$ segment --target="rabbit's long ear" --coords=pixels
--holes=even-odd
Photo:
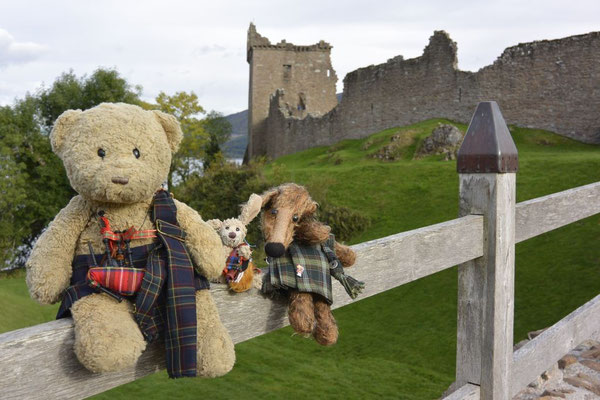
[[[240,215],[238,219],[245,225],[248,225],[260,212],[262,205],[263,201],[262,197],[258,195],[253,193],[250,197],[247,203],[242,206]]]

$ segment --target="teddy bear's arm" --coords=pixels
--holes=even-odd
[[[238,249],[238,254],[242,257],[248,260],[249,259],[250,259],[252,252],[250,247],[248,246],[240,246]]]
[[[224,265],[222,245],[221,239],[211,226],[203,220],[197,212],[187,205],[174,199],[177,209],[177,218],[180,225],[186,233],[186,245],[188,250],[200,273],[209,279],[215,279],[220,275]]]
[[[58,301],[64,289],[68,287],[72,271],[72,262],[78,238],[89,220],[91,211],[85,200],[80,196],[76,196],[58,214],[36,241],[30,256],[26,263],[26,281],[31,297],[43,304],[51,304]]]

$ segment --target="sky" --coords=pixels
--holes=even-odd
[[[283,39],[298,45],[311,45],[322,39],[332,44],[332,62],[339,78],[337,90],[342,93],[344,75],[358,68],[381,63],[399,55],[409,58],[420,56],[434,30],[445,30],[458,45],[458,65],[461,70],[475,71],[494,62],[506,47],[536,40],[553,39],[600,30],[600,0],[490,1],[472,0],[370,1],[333,1],[321,0],[285,1],[255,0],[251,1],[111,0],[56,0],[50,1],[0,0],[0,105],[10,105],[28,92],[33,93],[43,85],[47,88],[62,73],[71,70],[78,76],[89,75],[99,67],[114,68],[133,85],[142,85],[142,99],[152,101],[161,90],[171,95],[178,91],[196,92],[203,108],[230,114],[248,108],[248,65],[246,61],[246,40],[249,23],[254,22],[259,33],[275,43]]]

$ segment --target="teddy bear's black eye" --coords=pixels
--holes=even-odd
[[[141,157],[140,156],[140,151],[136,148],[134,148],[133,151],[134,156],[137,158]]]
[[[229,226],[228,226],[224,228],[227,230],[229,230]]]
[[[239,227],[236,227],[236,231],[239,231],[240,230]]]
[[[293,222],[298,222],[299,218],[300,217],[296,214],[292,216],[294,217],[292,218]]]
[[[106,155],[106,153],[104,149],[100,148],[99,148],[97,152],[97,153],[99,157],[104,158]]]

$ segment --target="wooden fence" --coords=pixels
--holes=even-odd
[[[576,345],[590,337],[600,337],[600,295],[582,306],[513,353],[514,261],[514,244],[600,212],[600,182],[515,204],[516,150],[496,103],[486,102],[478,105],[459,153],[460,218],[356,245],[357,263],[352,269],[352,276],[366,282],[366,290],[357,301],[457,265],[459,269],[456,380],[453,392],[445,399],[509,399]],[[74,339],[72,319],[63,319],[0,335],[0,397],[8,399],[80,399],[135,380],[164,368],[164,355],[159,346],[149,346],[135,367],[119,373],[91,374],[78,363],[72,350]],[[255,292],[232,295],[224,288],[217,285],[212,291],[222,319],[236,344],[288,325],[285,304],[265,298]],[[352,302],[339,284],[334,286],[334,309]]]

